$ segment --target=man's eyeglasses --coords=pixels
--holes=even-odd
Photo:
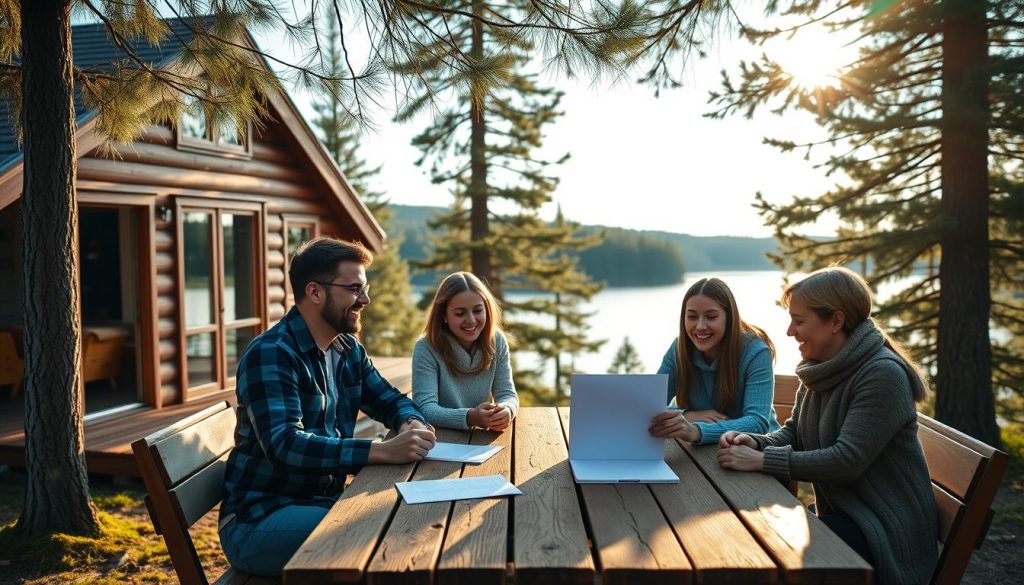
[[[318,284],[325,286],[330,286],[339,287],[345,289],[358,298],[365,295],[368,299],[369,296],[370,284],[368,283],[364,285],[358,284],[339,284],[326,282],[314,281]]]

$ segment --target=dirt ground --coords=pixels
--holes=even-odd
[[[962,583],[970,585],[1003,585],[1018,584],[1024,581],[1024,484],[1017,483],[1013,485],[1004,485],[999,491],[994,503],[995,515],[982,547],[973,553]]]
[[[153,533],[148,515],[142,502],[144,491],[139,483],[132,481],[125,485],[114,484],[109,479],[97,478],[93,480],[93,491],[100,508],[115,517],[137,524],[142,534],[132,546],[107,558],[92,560],[63,572],[42,574],[34,567],[6,559],[0,549],[0,584],[23,585],[62,585],[70,583],[105,585],[118,585],[152,583],[176,583],[176,579],[161,537]],[[975,551],[962,583],[970,585],[984,585],[1019,584],[1024,570],[1024,484],[1005,485],[999,492],[994,506],[996,513],[982,548]],[[213,580],[228,568],[216,532],[216,509],[197,523],[192,532],[208,576]],[[20,508],[25,476],[17,469],[0,473],[0,528],[16,520]]]

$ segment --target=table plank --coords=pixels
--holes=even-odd
[[[507,549],[510,505],[510,498],[489,498],[476,500],[462,500],[455,502],[440,560],[437,567],[436,580],[439,585],[500,585],[505,582],[508,557]],[[464,465],[463,477],[474,477],[490,475],[501,475],[511,480],[511,468],[513,427],[502,433],[476,429],[472,435],[471,443],[477,445],[503,445],[503,449],[481,465]]]
[[[584,484],[580,486],[601,569],[602,583],[606,585],[625,585],[642,582],[647,585],[691,583],[692,577],[692,566],[647,484]],[[567,438],[570,428],[569,409],[562,407],[559,411]]]
[[[556,410],[552,408],[524,408],[519,411],[514,430],[514,482],[524,494],[513,501],[513,555],[517,583],[593,583],[595,571],[575,486],[568,462],[568,452]]]
[[[741,518],[748,529],[761,543],[778,564],[786,583],[871,583],[871,566],[858,555],[811,513],[780,483],[769,475],[721,469],[717,462],[717,447],[713,445],[698,447],[683,445],[686,450],[705,475],[716,485],[723,497]]]
[[[284,568],[283,579],[285,584],[358,583],[362,581],[364,570],[398,503],[399,495],[394,486],[395,482],[407,481],[414,471],[415,463],[401,465],[376,465],[363,467],[322,521],[301,546]]]
[[[675,441],[666,441],[666,461],[682,480],[677,484],[651,484],[651,490],[669,519],[675,533],[688,555],[696,572],[696,581],[704,584],[733,583],[769,584],[775,582],[778,576],[776,565],[700,470]]]
[[[452,505],[451,500],[410,505],[404,502],[400,504],[388,529],[367,569],[367,583],[371,585],[430,585],[433,579],[433,571],[439,555]],[[423,461],[417,467],[412,480],[452,479],[460,477],[463,465],[455,462],[433,461]],[[470,433],[449,429],[437,429],[437,439],[442,442],[457,443],[467,443]]]

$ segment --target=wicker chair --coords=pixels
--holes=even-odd
[[[113,327],[91,327],[85,329],[83,343],[83,383],[103,379],[107,379],[113,389],[117,390],[116,378],[120,374],[123,349],[128,333],[124,329]]]
[[[9,331],[0,331],[0,386],[12,385],[11,398],[16,397],[20,391],[22,383],[24,371],[24,361],[18,352],[13,334]]]

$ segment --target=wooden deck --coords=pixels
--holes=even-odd
[[[174,423],[218,401],[227,399],[234,403],[234,393],[229,391],[197,401],[156,409],[141,407],[137,410],[117,414],[86,423],[85,428],[86,461],[89,473],[134,476],[139,476],[130,445],[135,440]],[[0,464],[23,466],[25,455],[23,421],[19,410],[13,418],[0,414]],[[383,376],[407,395],[411,388],[411,358],[374,358],[374,363]],[[372,425],[362,425],[363,434],[373,435],[375,431]]]

